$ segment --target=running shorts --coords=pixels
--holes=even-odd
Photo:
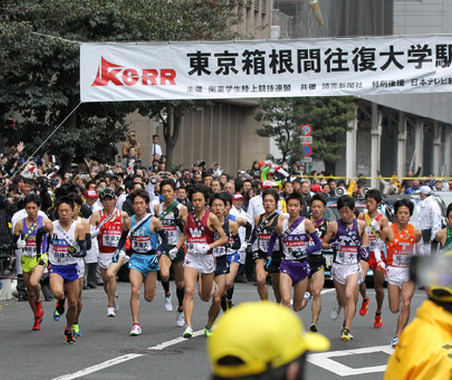
[[[216,263],[213,254],[203,255],[195,255],[187,253],[185,257],[184,267],[190,267],[196,269],[199,274],[209,274],[215,272]]]
[[[230,264],[239,263],[241,262],[241,258],[240,254],[237,251],[232,254],[228,255],[227,254],[227,259],[229,263]]]
[[[151,254],[147,255],[135,253],[131,255],[128,265],[129,269],[134,269],[142,273],[144,277],[149,273],[154,272],[159,270],[159,260],[155,254]]]
[[[62,265],[52,265],[52,263],[49,267],[49,274],[57,274],[64,278],[64,282],[69,282],[78,280],[79,276],[79,271],[78,269],[79,263],[74,263],[76,264]]]
[[[333,279],[344,286],[346,284],[346,280],[348,276],[358,273],[359,277],[358,284],[359,284],[363,283],[361,266],[358,264],[346,265],[334,263],[331,269],[331,274]]]
[[[309,265],[306,261],[301,262],[283,259],[280,264],[280,272],[289,275],[292,280],[294,285],[298,284],[301,281],[305,279],[309,276],[311,269]]]
[[[216,263],[215,274],[215,278],[216,276],[225,275],[229,273],[230,264],[228,260],[226,255],[222,255],[224,256],[215,257]]]
[[[310,277],[315,273],[325,269],[326,264],[326,260],[323,256],[323,255],[312,254],[308,256],[308,263],[311,269],[309,276]]]
[[[269,265],[266,269],[269,273],[279,273],[280,271],[280,264],[283,257],[283,255],[282,251],[278,251],[273,253],[271,261]],[[258,257],[259,259],[263,259],[265,262],[267,259],[267,253],[259,250],[257,253],[258,253]],[[256,254],[256,252],[253,253]]]
[[[396,286],[401,287],[403,283],[409,281],[410,279],[410,272],[408,267],[400,267],[388,266],[386,269],[386,278],[388,283]]]
[[[21,255],[21,264],[23,272],[27,273],[31,273],[34,267],[35,267],[40,264],[39,263],[39,259],[38,261],[35,255],[35,257],[31,257],[23,255]],[[48,255],[46,254],[41,254],[41,256],[40,261],[41,259],[43,263],[42,265],[47,268],[48,262]]]

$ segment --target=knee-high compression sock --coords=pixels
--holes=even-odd
[[[185,291],[185,287],[181,288],[182,289],[177,288],[176,291],[178,302],[178,306],[182,308],[183,302]]]
[[[233,284],[232,288],[228,289],[227,292],[227,298],[230,302],[232,299],[234,290],[234,286]]]
[[[161,283],[163,288],[165,292],[165,296],[168,296],[170,292],[170,288],[169,281],[165,281],[161,280]]]

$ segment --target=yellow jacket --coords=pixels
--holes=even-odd
[[[387,380],[401,380],[414,379],[419,380],[423,379],[428,380],[448,380],[452,379],[452,314],[436,304],[432,301],[426,300],[420,307],[417,312],[417,317],[404,330],[392,356],[390,357],[384,379]]]

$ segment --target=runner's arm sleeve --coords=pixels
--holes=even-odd
[[[92,247],[92,242],[91,240],[92,238],[90,233],[88,233],[85,235],[86,243],[87,250],[90,250]]]
[[[41,254],[42,241],[43,237],[46,232],[44,228],[45,227],[42,227],[38,229],[36,233],[36,246],[37,256],[40,256]]]
[[[124,248],[126,241],[128,236],[129,230],[123,230],[123,231],[119,240],[118,243],[116,250],[118,252]]]
[[[253,229],[253,228],[252,224],[247,221],[246,225],[245,226],[246,232],[245,236],[245,240],[250,242],[251,244],[250,239],[252,235]]]
[[[15,249],[19,248],[17,246],[17,243],[20,237],[20,235],[17,235],[13,234],[11,241],[11,248]]]
[[[165,249],[168,244],[168,238],[164,228],[159,229],[161,230],[155,231],[158,233],[162,240],[161,244],[156,248],[156,252],[158,252],[162,253]]]
[[[233,250],[237,250],[240,249],[241,245],[241,242],[239,234],[237,234],[232,236],[233,240],[233,243],[230,248]]]
[[[320,251],[322,249],[322,245],[320,239],[319,239],[317,231],[314,231],[314,232],[310,234],[310,236],[314,241],[315,244],[314,245],[307,248],[305,252],[308,257],[312,252]]]
[[[277,238],[278,238],[278,235],[275,230],[271,235],[268,246],[267,257],[271,257],[273,253],[274,246]]]

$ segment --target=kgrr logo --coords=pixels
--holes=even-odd
[[[103,57],[101,57],[101,63],[98,69],[97,76],[91,86],[107,86],[110,82],[114,85],[119,86],[128,85],[126,86],[141,85],[145,86],[154,85],[176,85],[175,79],[176,75],[176,71],[173,69],[142,69],[138,70],[133,68],[129,68],[109,62]]]

